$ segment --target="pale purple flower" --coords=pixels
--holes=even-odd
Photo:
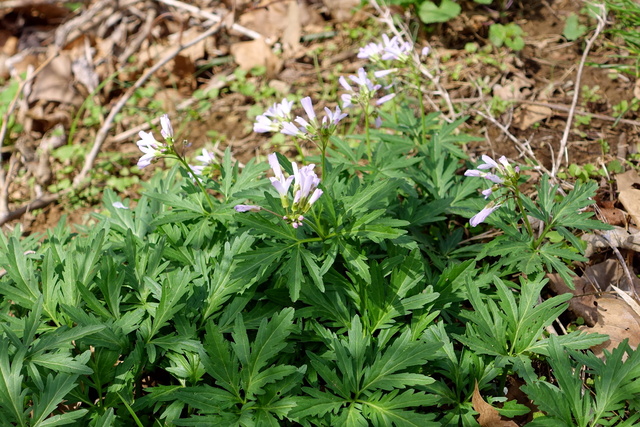
[[[389,69],[385,70],[382,70],[374,71],[374,73],[373,73],[376,78],[381,78],[393,73],[397,70],[395,69]]]
[[[299,168],[295,162],[292,165],[295,179],[294,192],[294,206],[298,206],[302,208],[302,211],[306,211],[322,194],[322,190],[316,189],[320,182],[320,180],[313,170],[316,165],[312,164]]]
[[[327,107],[323,108],[326,114],[322,120],[322,127],[326,128],[332,125],[335,126],[343,119],[349,114],[343,113],[340,108],[336,106],[333,112]]]
[[[277,132],[281,130],[282,126],[282,123],[278,121],[274,121],[265,115],[260,115],[256,117],[256,121],[253,127],[254,132],[259,133]]]
[[[271,167],[274,173],[275,177],[269,178],[272,184],[283,200],[287,197],[289,188],[294,178],[293,175],[285,178],[275,153],[273,153],[268,156],[268,160]]]
[[[285,120],[290,120],[290,115],[294,102],[292,101],[288,101],[285,97],[281,103],[275,103],[263,114],[267,116]]]
[[[257,116],[253,128],[255,132],[259,133],[276,132],[281,131],[284,125],[290,122],[291,116],[291,110],[294,102],[283,99],[281,103],[274,103],[264,114]]]
[[[301,103],[310,121],[312,122],[315,120],[316,116],[315,111],[314,112],[312,101],[310,97],[306,97],[301,100]]]
[[[151,132],[140,131],[139,134],[140,140],[136,142],[140,150],[144,153],[142,157],[138,160],[137,166],[141,169],[151,164],[152,160],[159,157],[163,154],[163,149],[164,145],[156,140]]]
[[[297,127],[294,123],[290,122],[283,122],[282,125],[281,133],[292,136],[296,137],[300,137],[304,136],[304,131]]]
[[[485,172],[478,170],[471,169],[466,171],[465,171],[464,175],[466,176],[473,177],[479,177],[487,179],[497,184],[501,184],[505,181],[501,178],[495,174],[489,172]]]
[[[202,176],[205,168],[207,166],[203,165],[189,165],[189,166],[195,175]]]
[[[469,224],[474,227],[485,221],[490,214],[501,206],[501,204],[489,204],[484,208],[477,214],[472,217],[469,221]]]
[[[429,55],[431,49],[429,48],[431,47],[425,47],[421,50],[421,54],[419,54],[423,57],[425,57]]]
[[[233,207],[237,212],[241,213],[250,212],[257,212],[263,209],[259,206],[255,205],[248,205],[240,204]]]
[[[487,189],[481,192],[485,198],[486,199],[493,193],[493,189],[492,187]]]
[[[167,114],[163,114],[160,119],[161,127],[161,134],[163,138],[168,139],[173,138],[174,134],[173,128],[170,121],[169,117]]]
[[[128,210],[129,208],[122,203],[123,202],[117,201],[112,203],[112,206],[117,209],[123,209]]]
[[[386,102],[394,98],[397,95],[394,93],[390,93],[392,94],[388,94],[380,98],[376,101],[376,105],[381,105]]]
[[[361,59],[373,59],[378,58],[383,54],[384,48],[381,43],[374,43],[372,42],[359,49],[357,57]]]
[[[213,152],[209,152],[208,150],[204,149],[203,148],[201,156],[196,156],[195,159],[200,162],[205,166],[207,166],[215,162],[215,157]]]
[[[486,163],[478,165],[477,168],[482,170],[483,169],[498,168],[501,166],[498,163],[493,160],[490,156],[486,155],[482,155],[482,160]],[[500,160],[504,159],[506,160],[503,155]]]
[[[413,49],[413,43],[401,41],[399,37],[395,36],[391,39],[385,34],[383,34],[383,38],[384,52],[381,56],[382,60],[404,60],[408,59],[409,55]]]

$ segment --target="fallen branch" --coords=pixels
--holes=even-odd
[[[581,81],[582,75],[587,57],[593,44],[605,26],[606,11],[604,5],[600,4],[592,4],[599,9],[599,14],[595,16],[598,21],[596,29],[593,35],[587,40],[585,48],[579,64],[574,86],[574,93],[565,128],[556,159],[552,167],[551,176],[554,178],[559,169],[564,157],[568,161],[567,145],[570,131],[580,93]]]

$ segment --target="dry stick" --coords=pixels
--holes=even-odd
[[[519,147],[521,151],[527,155],[538,165],[534,168],[541,170],[545,173],[549,174],[549,172],[540,161],[538,161],[533,152],[529,146],[524,144],[513,135],[508,129],[489,114],[485,114],[480,111],[476,111],[476,113],[492,123],[497,127],[511,140]]]
[[[222,18],[218,15],[204,11],[194,6],[175,0],[156,0],[167,5],[186,10],[193,14],[203,17],[217,23],[222,23]],[[233,23],[230,28],[234,31],[253,39],[260,39],[264,36],[257,32],[244,27],[238,24]]]
[[[576,109],[575,114],[588,116],[595,119],[626,124],[633,126],[640,126],[640,121],[633,120],[614,117],[612,116],[594,113],[580,109],[581,110]],[[513,99],[509,99],[505,101],[519,104],[523,104],[541,106],[566,113],[570,112],[570,107],[562,104],[550,103],[538,101]],[[455,98],[451,100],[453,104],[462,103],[469,103],[471,104],[482,101],[483,98],[479,97],[475,97],[471,98]]]
[[[637,301],[640,301],[636,292],[633,280],[629,269],[623,257],[618,248],[614,244],[608,237],[605,233],[597,233],[603,237],[615,254],[619,262],[622,267],[629,282],[629,290]]]
[[[574,94],[568,115],[567,121],[556,160],[552,168],[551,177],[555,178],[555,176],[558,171],[564,156],[568,164],[568,158],[567,145],[570,131],[580,93],[580,85],[585,63],[591,48],[600,33],[604,29],[605,23],[605,19],[606,13],[603,5],[599,4],[597,5],[593,5],[599,8],[600,12],[596,17],[598,21],[596,29],[594,33],[590,39],[588,39],[582,56],[579,64],[574,87]]]

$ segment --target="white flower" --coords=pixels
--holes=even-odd
[[[122,203],[123,202],[117,201],[112,203],[112,206],[117,209],[123,209],[128,210],[129,208]]]
[[[160,119],[161,127],[161,134],[163,138],[168,139],[173,138],[174,134],[174,133],[168,114],[163,114]]]
[[[196,156],[195,159],[200,162],[205,166],[207,166],[215,162],[215,157],[213,153],[203,148],[202,153],[200,156]]]
[[[485,221],[490,214],[501,206],[501,204],[489,204],[484,208],[477,214],[470,219],[469,224],[474,227],[481,223]]]
[[[250,212],[257,212],[263,209],[259,206],[255,205],[248,205],[240,204],[233,207],[237,212],[241,213]]]
[[[142,157],[138,160],[137,166],[141,169],[151,164],[152,160],[159,157],[163,154],[163,149],[164,145],[156,140],[151,132],[140,131],[139,134],[140,140],[136,142],[140,150],[144,153]]]
[[[269,178],[272,184],[283,200],[287,198],[288,194],[288,190],[295,177],[291,176],[285,178],[275,153],[271,153],[273,154],[268,155],[268,160],[271,167],[274,173],[275,177]]]

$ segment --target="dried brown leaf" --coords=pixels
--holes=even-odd
[[[479,391],[477,380],[476,382],[472,398],[473,409],[480,414],[477,420],[478,424],[482,427],[515,427],[519,426],[515,422],[508,420],[503,420],[498,411],[484,400]]]
[[[640,178],[635,170],[632,169],[624,173],[616,175],[616,180],[619,193],[618,198],[628,213],[632,218],[636,225],[640,225]]]
[[[239,67],[245,70],[249,70],[254,67],[259,66],[266,66],[268,76],[273,76],[279,72],[282,67],[282,61],[272,52],[270,48],[262,38],[256,40],[231,44],[231,53]]]
[[[640,316],[630,307],[628,303],[620,299],[610,296],[605,296],[597,300],[598,306],[598,319],[596,325],[590,328],[586,326],[578,329],[592,333],[608,334],[611,339],[597,346],[591,348],[594,353],[599,357],[603,357],[603,350],[611,351],[615,348],[625,339],[629,339],[629,345],[635,350],[640,342]]]

